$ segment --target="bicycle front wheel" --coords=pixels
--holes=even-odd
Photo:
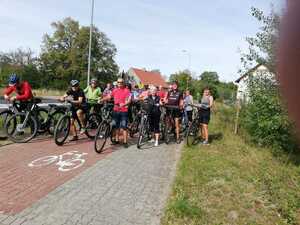
[[[61,111],[56,111],[49,116],[48,127],[48,131],[50,135],[54,135],[54,131],[57,124],[61,117],[62,118],[65,114],[65,112]]]
[[[174,135],[172,123],[169,118],[167,121],[166,119],[166,123],[164,129],[164,135],[165,143],[168,144],[172,141],[171,140],[172,135]]]
[[[25,143],[31,140],[36,136],[38,129],[38,124],[34,117],[29,115],[26,115],[26,113],[17,113],[8,119],[5,125],[6,131],[6,133],[10,140],[11,140],[16,143]]]
[[[61,117],[56,126],[54,132],[54,137],[55,143],[59,146],[63,145],[68,136],[70,131],[70,127],[71,123],[70,118],[68,115],[64,115],[66,116]]]
[[[110,125],[106,122],[102,122],[98,128],[97,131],[94,142],[94,149],[97,153],[101,153],[103,150],[108,138],[110,135]]]
[[[139,134],[137,145],[138,146],[136,147],[140,149],[143,144],[148,140],[149,134],[149,128],[148,123],[146,118],[143,118],[141,122],[141,124]]]
[[[195,145],[199,135],[199,122],[198,124],[197,120],[194,120],[189,127],[187,132],[187,136],[186,138],[187,142],[187,146],[190,147],[193,145]]]

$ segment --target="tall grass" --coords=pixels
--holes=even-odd
[[[263,148],[248,144],[242,137],[233,134],[234,109],[226,106],[217,105],[209,127],[211,136],[220,138],[213,138],[210,146],[204,146],[200,145],[190,148],[186,147],[183,149],[181,161],[178,168],[175,182],[162,221],[162,225],[196,225],[235,224],[264,225],[287,224],[293,225],[300,224],[300,170],[299,163],[295,162],[287,164],[285,155],[281,158],[275,157],[269,149]]]

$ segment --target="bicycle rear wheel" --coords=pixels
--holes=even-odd
[[[92,113],[92,115],[91,113],[87,119],[87,122],[85,134],[91,139],[94,139],[97,133],[97,129],[99,126],[101,122],[101,117],[96,114],[97,113]]]
[[[107,141],[108,137],[110,137],[110,125],[106,122],[102,122],[98,128],[97,131],[94,142],[94,149],[97,153],[101,153],[102,152]]]
[[[187,140],[187,146],[190,147],[193,145],[195,145],[197,140],[198,140],[199,132],[199,124],[197,120],[194,120],[191,124],[189,128],[188,128],[186,140]]]
[[[2,140],[7,138],[7,134],[6,132],[5,125],[9,118],[13,116],[14,114],[13,112],[9,110],[6,110],[0,113],[0,139],[2,139]]]
[[[38,124],[34,117],[29,115],[26,115],[26,113],[17,113],[8,119],[5,125],[7,135],[9,139],[16,143],[25,143],[29,141],[35,137],[37,133],[38,129]]]
[[[54,137],[55,143],[59,146],[63,145],[69,134],[70,130],[71,123],[70,118],[68,115],[64,115],[66,116],[61,117],[56,126],[54,132]]]
[[[48,124],[48,131],[50,135],[54,135],[54,131],[57,124],[60,118],[62,118],[65,114],[65,112],[61,111],[55,111],[54,113],[50,114]]]
[[[36,117],[38,124],[38,133],[45,133],[47,130],[48,112],[49,111],[43,108],[38,108],[36,112]]]

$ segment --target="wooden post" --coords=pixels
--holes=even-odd
[[[240,113],[241,105],[240,99],[237,99],[236,104],[236,114],[235,123],[234,130],[234,134],[238,134],[239,121],[239,117]]]

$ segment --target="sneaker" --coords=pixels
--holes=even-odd
[[[78,136],[74,136],[68,140],[71,141],[69,142],[76,141],[78,140]]]
[[[150,141],[149,139],[149,143],[155,143],[155,139],[154,141],[153,137]]]
[[[116,145],[119,144],[119,141],[113,140],[112,141],[112,145]]]
[[[123,144],[124,148],[128,148],[129,147],[128,143],[125,143]]]
[[[80,134],[84,134],[86,131],[86,129],[85,128],[81,128],[80,130]]]
[[[207,141],[203,141],[202,144],[205,145],[209,145],[209,142]]]
[[[159,146],[158,140],[157,142],[156,140],[154,146],[157,147]]]

